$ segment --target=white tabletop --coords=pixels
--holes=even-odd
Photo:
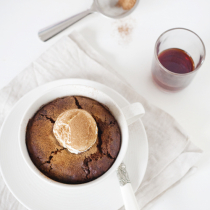
[[[89,42],[95,49],[99,51],[120,74],[124,76],[139,93],[151,102],[174,116],[190,135],[193,142],[198,146],[203,149],[205,154],[202,160],[197,164],[198,168],[197,173],[186,179],[166,192],[148,209],[153,210],[209,210],[210,208],[210,136],[210,59],[208,55],[208,50],[210,47],[210,11],[210,0],[141,0],[140,4],[136,10],[127,18],[123,20],[113,20],[105,17],[99,14],[94,14],[87,17],[48,42],[44,43],[39,40],[37,35],[37,31],[42,28],[61,19],[81,11],[90,7],[92,0],[61,0],[57,1],[53,0],[32,1],[24,0],[8,0],[0,2],[0,89],[5,85],[62,36],[69,33],[73,30],[78,30]],[[156,88],[152,81],[150,71],[155,41],[160,34],[166,30],[175,27],[184,27],[195,31],[204,41],[207,51],[207,55],[205,63],[199,71],[191,85],[186,89],[178,93],[165,93]],[[130,36],[122,38],[117,31],[118,27],[125,24],[132,28]]]

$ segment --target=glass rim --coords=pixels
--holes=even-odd
[[[155,57],[158,63],[161,67],[164,70],[170,74],[179,76],[183,76],[191,74],[193,74],[193,73],[198,71],[198,70],[202,65],[205,60],[206,56],[206,49],[204,43],[200,37],[194,32],[190,30],[185,28],[178,27],[176,28],[172,28],[168,30],[167,30],[160,35],[157,40],[155,44],[155,50],[154,48]],[[161,37],[168,32],[175,30],[176,30],[179,29],[187,31],[192,33],[200,40],[203,47],[204,55],[202,61],[193,71],[186,73],[183,74],[172,72],[163,66],[159,60],[158,57],[156,50],[157,48],[157,44]]]

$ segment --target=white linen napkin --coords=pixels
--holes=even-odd
[[[158,196],[184,177],[201,156],[202,151],[193,145],[190,141],[187,135],[174,119],[167,113],[152,105],[143,98],[119,75],[111,68],[104,58],[93,49],[84,39],[80,34],[74,32],[68,36],[64,37],[43,54],[27,68],[17,76],[5,87],[0,92],[0,128],[3,121],[15,103],[26,93],[36,87],[43,84],[54,80],[66,78],[84,78],[102,83],[112,88],[117,91],[127,99],[131,103],[139,101],[145,106],[146,114],[142,119],[148,136],[149,146],[149,158],[147,170],[143,181],[136,193],[139,205],[142,208],[153,201]],[[6,187],[0,174],[0,210],[26,210],[13,196]],[[123,206],[121,210],[125,208]]]

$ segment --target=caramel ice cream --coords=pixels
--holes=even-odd
[[[66,148],[72,153],[78,154],[82,152],[86,151],[94,145],[97,139],[98,131],[97,125],[94,119],[87,111],[79,109],[72,109],[64,112],[59,115],[55,123],[53,128],[53,132],[60,145]]]

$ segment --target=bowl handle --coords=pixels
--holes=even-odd
[[[145,113],[145,112],[144,108],[141,103],[137,102],[135,103],[134,103],[123,108],[122,107],[122,111],[126,119],[128,125],[132,124],[133,123],[143,116]]]

